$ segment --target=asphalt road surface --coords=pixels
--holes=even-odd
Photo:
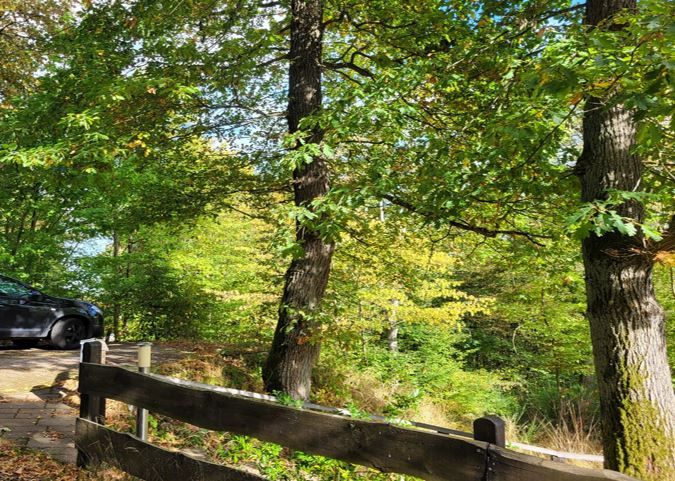
[[[46,345],[29,349],[22,349],[8,345],[0,347],[0,396],[13,393],[29,392],[37,386],[51,386],[55,382],[77,372],[80,354],[78,350],[68,351],[58,350]],[[135,343],[117,343],[109,345],[109,350],[106,357],[106,364],[132,366],[136,364],[137,349]],[[164,361],[180,358],[188,353],[172,347],[159,345],[153,347],[153,360]]]

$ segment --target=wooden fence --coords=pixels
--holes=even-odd
[[[117,400],[206,429],[246,435],[294,449],[388,472],[407,474],[428,480],[441,481],[596,481],[604,480],[636,481],[630,477],[612,471],[581,468],[522,454],[503,448],[503,437],[491,418],[483,418],[474,424],[474,439],[411,428],[384,422],[376,422],[286,406],[263,400],[245,398],[220,391],[215,388],[101,364],[100,347],[91,342],[84,346],[79,376],[82,409],[76,424],[76,442],[79,465],[85,465],[106,462],[140,478],[152,481],[201,480],[263,481],[262,477],[233,468],[200,460],[147,443],[130,434],[117,432],[104,426],[105,399]]]

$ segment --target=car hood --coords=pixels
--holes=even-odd
[[[80,300],[50,296],[45,296],[50,300],[55,303],[62,307],[79,307],[85,309],[92,305],[90,303]]]

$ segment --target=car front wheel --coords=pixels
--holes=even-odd
[[[51,330],[50,340],[53,345],[62,349],[76,349],[80,347],[80,341],[86,338],[86,326],[82,320],[75,318],[66,318],[58,321]]]

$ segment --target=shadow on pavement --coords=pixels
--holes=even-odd
[[[59,400],[63,400],[71,394],[68,390],[63,388],[64,383],[71,378],[70,372],[65,371],[57,374],[57,375],[52,382],[46,384],[33,386],[30,391],[37,399],[49,403],[55,402]]]

